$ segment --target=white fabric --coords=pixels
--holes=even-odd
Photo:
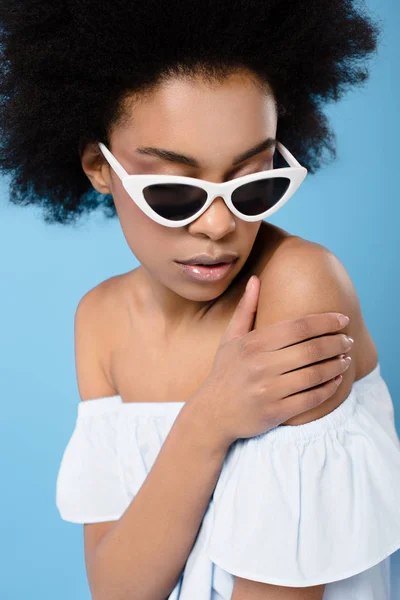
[[[315,421],[297,426],[279,426],[260,436],[237,440],[230,448],[195,542],[179,581],[168,600],[230,600],[235,575],[257,581],[286,586],[303,587],[325,583],[324,600],[399,600],[398,591],[390,590],[390,555],[400,548],[400,442],[395,428],[393,404],[378,363],[374,370],[353,384],[351,392],[342,404],[329,414]],[[124,403],[119,395],[79,402],[75,428],[62,457],[56,488],[56,503],[62,519],[76,523],[90,523],[119,519],[145,479],[183,403]]]

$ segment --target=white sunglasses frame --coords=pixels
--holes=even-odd
[[[266,170],[236,178],[222,183],[217,183],[195,178],[180,176],[166,175],[136,174],[130,175],[102,142],[97,143],[107,161],[121,180],[124,188],[135,203],[149,218],[162,225],[169,227],[182,227],[194,221],[206,211],[216,197],[222,197],[227,206],[236,217],[248,222],[255,222],[273,214],[283,206],[297,190],[307,175],[308,170],[302,166],[284,145],[277,141],[276,148],[290,166],[270,170]],[[179,221],[168,220],[158,214],[152,209],[143,196],[143,189],[150,184],[164,183],[189,184],[199,187],[207,192],[207,200],[200,210],[190,217]],[[280,200],[271,208],[258,215],[247,216],[239,212],[234,206],[231,199],[232,192],[240,185],[261,179],[275,177],[285,177],[290,179],[289,187]]]

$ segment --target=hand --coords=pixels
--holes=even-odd
[[[253,285],[244,292],[222,337],[213,362],[210,375],[192,398],[206,420],[207,427],[214,429],[220,443],[228,447],[235,439],[252,437],[268,431],[285,421],[322,403],[334,394],[341,381],[333,379],[345,371],[349,364],[339,356],[349,348],[347,335],[337,332],[349,323],[339,323],[340,313],[311,314],[300,318],[282,321],[266,327],[251,331],[257,308],[261,281],[253,275]]]

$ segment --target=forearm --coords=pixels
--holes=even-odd
[[[195,404],[188,402],[180,411],[150,471],[138,492],[122,516],[100,541],[88,567],[89,578],[93,600],[159,600],[164,600],[172,591],[177,583],[191,550],[220,473],[228,448],[216,443],[209,431],[203,424]]]

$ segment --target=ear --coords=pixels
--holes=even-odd
[[[89,143],[80,151],[81,163],[83,169],[95,189],[102,194],[112,194],[111,168],[104,157],[97,143]]]

